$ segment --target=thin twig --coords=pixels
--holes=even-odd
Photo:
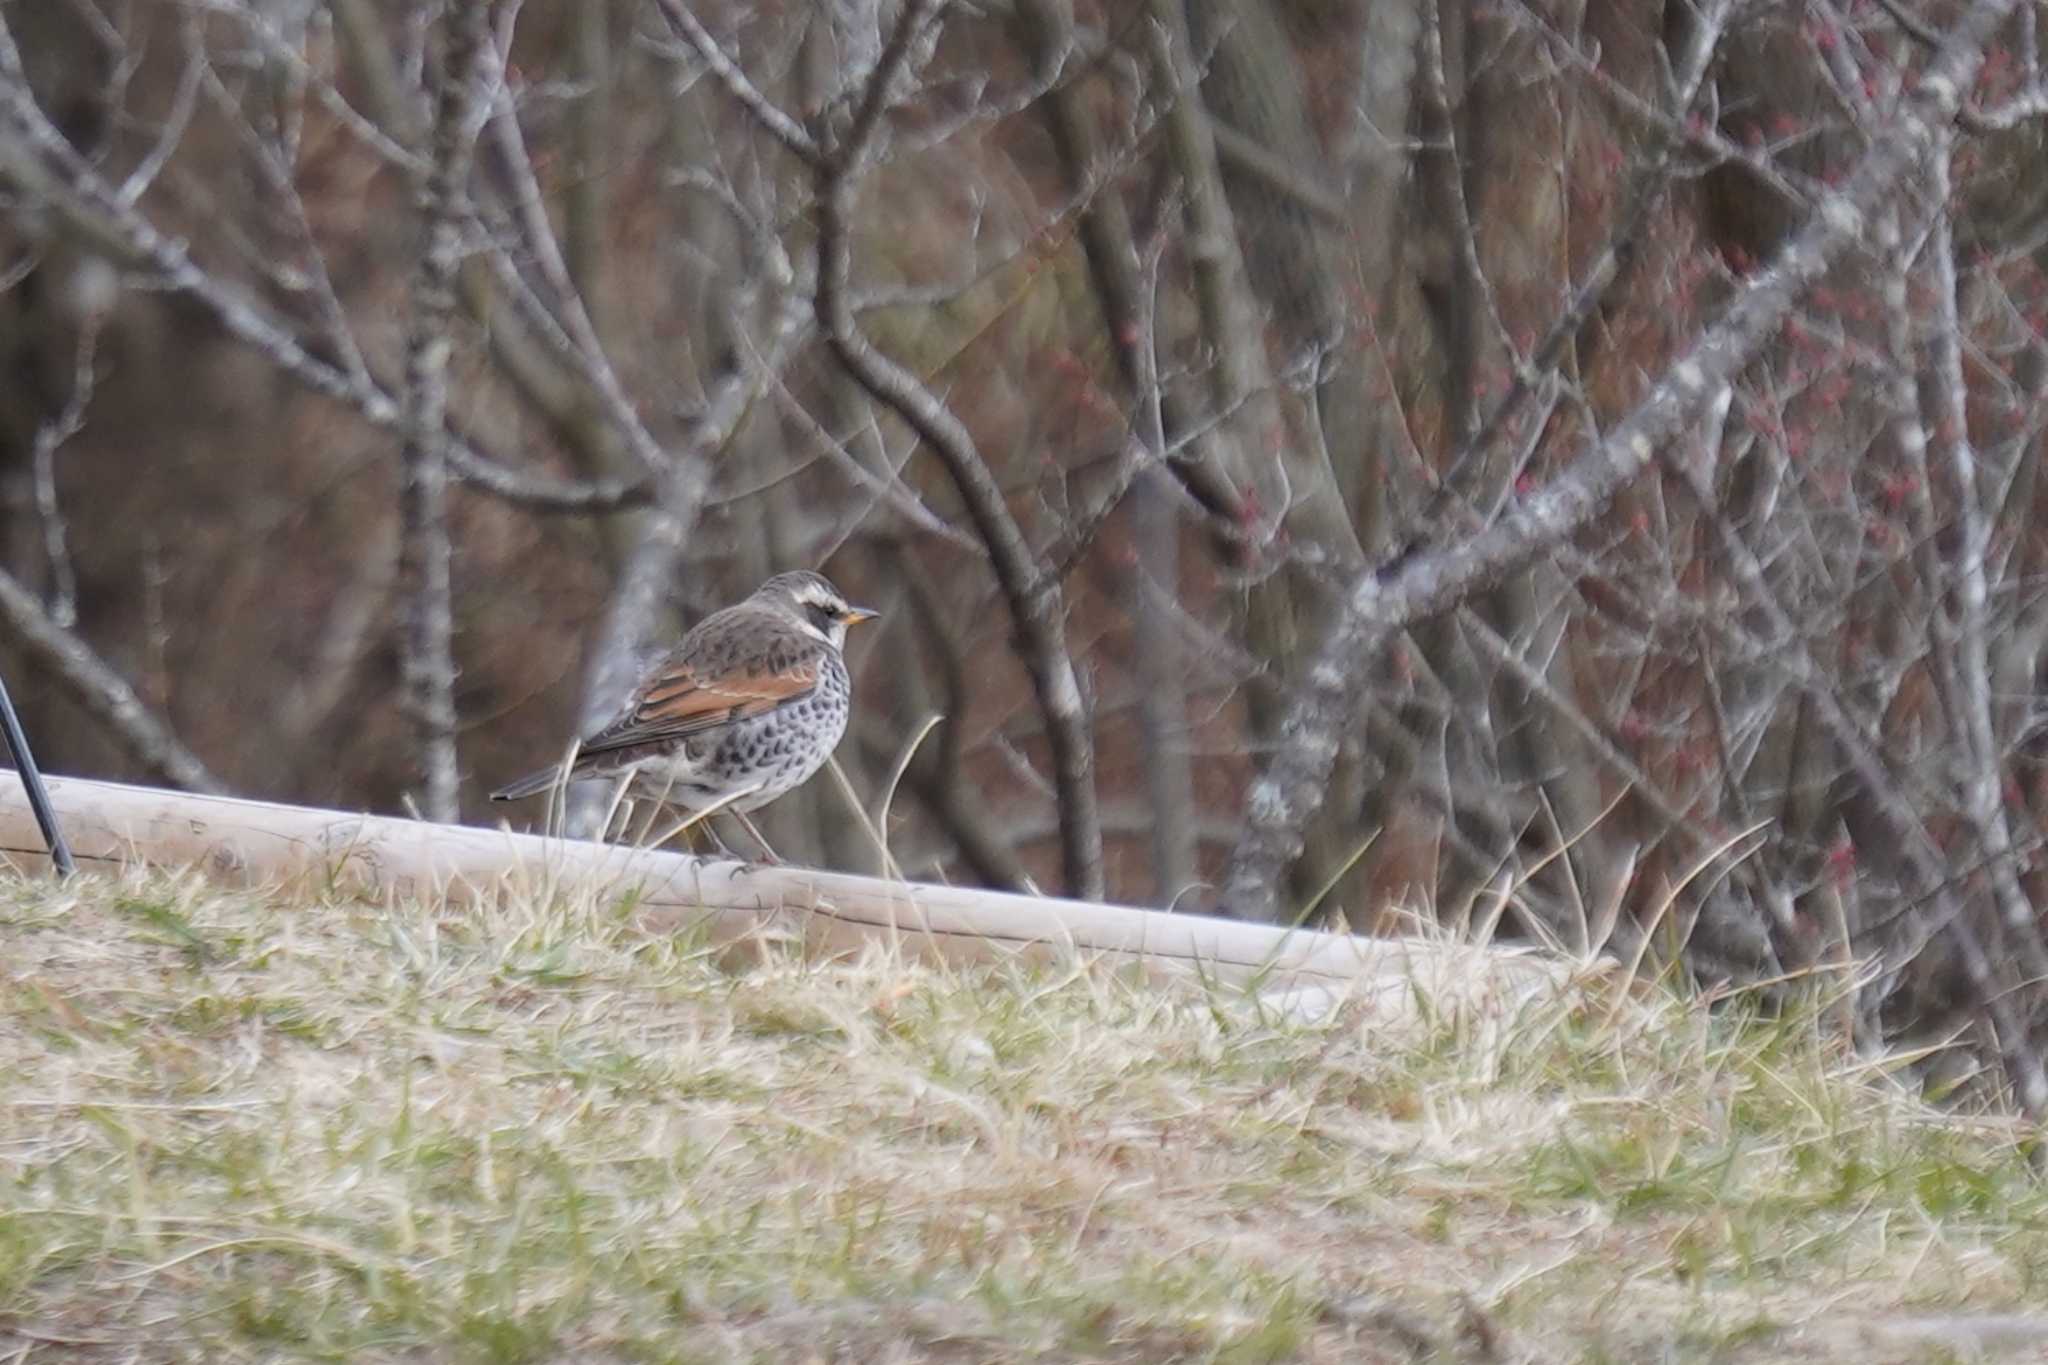
[[[657,0],[657,5],[676,33],[692,46],[707,67],[733,97],[751,113],[758,123],[798,157],[814,167],[820,162],[820,151],[802,125],[760,91],[696,18],[684,0]]]
[[[374,381],[362,380],[314,355],[288,328],[239,291],[195,264],[183,243],[162,233],[137,210],[122,204],[115,188],[62,137],[0,55],[0,176],[49,206],[96,248],[114,260],[153,275],[158,286],[186,295],[206,309],[226,332],[311,391],[340,402],[380,429],[401,432],[405,417],[398,397]],[[502,499],[537,510],[564,512],[606,511],[646,505],[653,493],[647,477],[576,484],[526,474],[480,449],[471,438],[451,432],[446,457],[455,476]],[[13,50],[11,36],[0,16],[0,54]]]
[[[1282,875],[1301,851],[1305,824],[1321,806],[1342,737],[1356,722],[1359,696],[1372,661],[1397,632],[1460,601],[1550,549],[1590,520],[1650,465],[1658,449],[1714,402],[1787,314],[1795,301],[1849,246],[1862,240],[1871,217],[1946,129],[1983,60],[1986,45],[2018,0],[1979,0],[1955,26],[1949,41],[1840,188],[1831,192],[1768,267],[1751,276],[1719,317],[1669,367],[1643,400],[1551,480],[1486,528],[1459,542],[1415,553],[1356,578],[1278,732],[1282,743],[1248,793],[1246,831],[1234,853],[1227,883],[1230,908],[1241,914],[1268,919],[1277,912]]]
[[[27,656],[52,673],[73,700],[103,726],[108,738],[127,752],[147,774],[189,791],[219,794],[223,786],[177,738],[164,721],[143,702],[125,680],[78,634],[57,624],[32,593],[11,575],[0,569],[0,619]]]
[[[2030,1043],[2023,1019],[2007,996],[1987,953],[1958,901],[1942,855],[1874,745],[1842,705],[1838,680],[1813,660],[1800,633],[1769,586],[1757,554],[1717,510],[1712,487],[1699,467],[1671,460],[1718,537],[1736,579],[1781,643],[1771,654],[1772,665],[1788,673],[1807,699],[1897,840],[1897,851],[1914,874],[1913,894],[1936,907],[1931,920],[1914,908],[1908,914],[1922,943],[1945,931],[1978,1003],[1993,1022],[2004,1061],[2024,1112],[2037,1123],[2048,1117],[2048,1069]],[[1737,628],[1724,619],[1715,626],[1732,634]]]
[[[39,424],[32,443],[31,464],[37,518],[41,525],[50,580],[47,604],[54,623],[68,629],[77,624],[77,576],[69,550],[67,525],[58,495],[55,459],[62,446],[83,429],[96,382],[95,361],[101,316],[96,313],[83,317],[76,345],[71,387],[61,412]]]
[[[817,316],[840,363],[860,385],[909,424],[943,462],[985,546],[1016,625],[1024,657],[1048,731],[1061,819],[1063,873],[1069,894],[1098,899],[1103,893],[1101,838],[1094,781],[1094,748],[1085,702],[1065,639],[1064,602],[1059,581],[1037,560],[1006,503],[1003,491],[962,421],[917,376],[877,349],[861,329],[850,305],[851,223],[854,190],[880,122],[884,93],[908,63],[916,40],[938,6],[935,0],[907,0],[884,49],[848,134],[819,161],[817,198],[819,210]]]

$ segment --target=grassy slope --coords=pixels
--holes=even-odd
[[[185,880],[140,877],[58,890],[0,877],[0,1360],[894,1360],[1937,1359],[2045,1349],[2019,1313],[2048,1294],[2048,1198],[2015,1157],[2007,1124],[1937,1117],[1796,1025],[1646,990],[1614,1000],[1604,980],[1516,999],[1480,980],[1414,990],[1408,1010],[1352,1003],[1317,1023],[1288,1022],[1251,1003],[1142,991],[1102,971],[938,973],[890,958],[823,966],[765,949],[738,963],[634,926],[627,906],[513,903],[489,912],[365,904],[340,895],[224,894]]]

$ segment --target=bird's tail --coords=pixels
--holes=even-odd
[[[562,765],[554,765],[528,774],[492,793],[490,798],[495,801],[508,801],[526,798],[558,784],[563,778]]]

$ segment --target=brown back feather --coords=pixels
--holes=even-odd
[[[648,674],[623,715],[584,741],[580,753],[590,755],[697,734],[794,704],[811,694],[819,682],[823,646],[776,615],[743,605],[713,614],[686,636],[679,648]]]

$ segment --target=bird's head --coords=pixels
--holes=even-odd
[[[839,590],[822,575],[808,571],[793,571],[771,577],[755,594],[756,599],[791,616],[800,628],[837,648],[843,648],[849,626],[875,619],[879,612],[850,604]]]

